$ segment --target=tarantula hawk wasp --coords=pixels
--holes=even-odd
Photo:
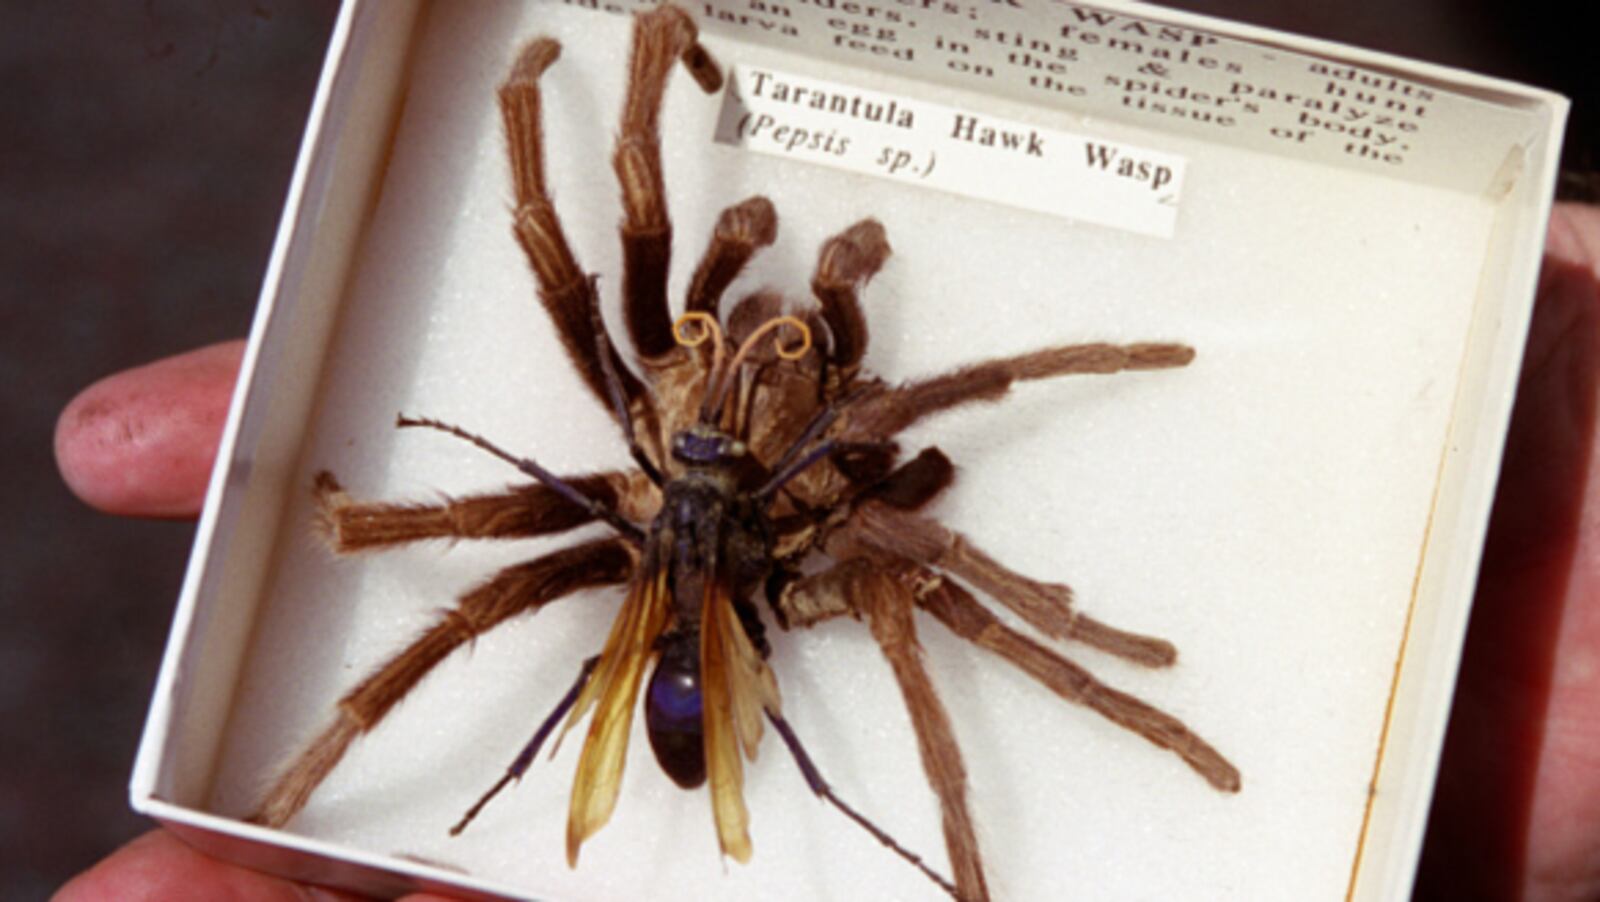
[[[1239,771],[1177,719],[1098,681],[1088,671],[1007,625],[979,603],[972,589],[988,594],[1049,638],[1075,640],[1145,666],[1170,666],[1177,653],[1168,642],[1115,629],[1073,609],[1070,589],[1015,573],[919,510],[953,481],[954,467],[935,447],[902,462],[892,439],[915,422],[958,405],[1001,398],[1015,380],[1186,366],[1194,351],[1178,343],[1068,345],[984,362],[895,387],[861,370],[869,335],[858,294],[891,252],[882,227],[869,218],[824,243],[811,284],[817,307],[787,316],[777,295],[758,291],[720,317],[721,297],[755,252],[775,240],[776,213],[759,195],[724,211],[690,283],[685,314],[674,322],[665,296],[672,237],[661,170],[658,118],[670,69],[680,59],[704,91],[718,91],[722,78],[686,13],[666,4],[635,17],[626,100],[613,160],[623,199],[623,312],[644,378],[622,361],[599,314],[597,280],[578,267],[545,185],[539,80],[560,51],[550,38],[528,43],[499,93],[515,183],[514,231],[535,273],[541,301],[582,380],[620,425],[637,470],[562,477],[454,425],[401,416],[399,426],[444,430],[509,462],[535,481],[506,491],[427,504],[357,503],[325,472],[315,480],[322,524],[335,551],[350,552],[433,538],[516,538],[557,533],[599,519],[616,532],[503,570],[463,595],[438,622],[341,698],[332,721],[280,775],[253,818],[275,827],[294,817],[358,735],[371,730],[434,666],[456,649],[507,620],[584,589],[625,583],[628,592],[607,639],[502,777],[460,818],[457,833],[505,786],[521,777],[550,735],[564,734],[592,713],[568,808],[568,863],[615,809],[638,693],[653,663],[644,703],[648,737],[662,769],[684,788],[708,783],[720,849],[741,862],[751,855],[741,759],[754,757],[766,723],[772,724],[814,791],[959,900],[989,898],[967,801],[964,765],[949,720],[923,664],[911,614],[918,607],[964,638],[996,653],[1053,691],[1172,751],[1220,791],[1239,789]],[[760,592],[785,630],[845,614],[868,622],[906,701],[925,771],[939,801],[953,882],[938,873],[835,795],[785,719],[761,619],[751,599]],[[800,561],[817,553],[832,563],[802,574]]]

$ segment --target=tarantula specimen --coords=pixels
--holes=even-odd
[[[640,373],[617,353],[599,313],[596,279],[579,267],[552,204],[543,173],[540,78],[560,50],[549,38],[527,44],[499,93],[515,185],[515,232],[537,277],[539,296],[583,382],[616,419],[637,469],[561,476],[457,427],[430,419],[400,417],[399,426],[442,429],[510,462],[534,481],[509,491],[421,505],[353,501],[328,473],[315,480],[321,521],[336,552],[352,552],[434,538],[520,538],[561,532],[598,519],[612,533],[505,569],[468,591],[433,626],[340,699],[332,721],[280,775],[254,817],[281,826],[297,813],[357,736],[371,730],[441,659],[497,625],[583,590],[620,584],[628,589],[609,636],[500,780],[460,818],[458,833],[501,788],[521,777],[547,739],[590,718],[571,797],[567,833],[568,862],[613,813],[641,686],[649,740],[661,767],[681,787],[708,786],[721,852],[743,862],[751,855],[741,759],[754,757],[766,723],[779,735],[813,791],[958,899],[987,899],[984,870],[967,803],[964,764],[947,715],[924,666],[912,615],[917,608],[1071,700],[1173,752],[1220,791],[1239,789],[1238,770],[1179,720],[1095,679],[1085,669],[1003,623],[975,598],[983,592],[1051,640],[1076,640],[1139,664],[1160,668],[1176,660],[1170,643],[1114,629],[1074,609],[1070,589],[1014,573],[921,510],[953,480],[952,463],[935,447],[903,459],[893,439],[914,422],[960,405],[1001,398],[1013,382],[1071,374],[1182,367],[1193,349],[1174,343],[1068,345],[985,362],[900,385],[889,385],[861,368],[869,334],[857,294],[891,253],[882,226],[869,218],[824,243],[810,287],[817,303],[785,314],[783,298],[763,291],[741,299],[723,316],[720,297],[757,250],[775,240],[773,204],[758,195],[723,211],[691,281],[684,314],[673,320],[666,291],[672,233],[664,198],[657,119],[670,70],[680,60],[705,91],[717,91],[722,79],[684,11],[664,5],[635,18],[626,101],[613,159],[623,198],[623,312]],[[926,773],[940,804],[952,879],[941,875],[833,793],[783,713],[757,596],[785,630],[844,615],[866,621],[903,694]]]

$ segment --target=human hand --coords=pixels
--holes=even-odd
[[[1560,205],[1553,216],[1524,363],[1415,896],[1419,899],[1521,899],[1539,902],[1600,899],[1600,482],[1596,475],[1597,398],[1600,394],[1600,206]]]
[[[108,377],[85,390],[68,405],[58,421],[55,444],[58,465],[67,484],[82,500],[107,513],[151,517],[194,517],[200,510],[245,345],[237,341],[212,346]],[[283,902],[359,900],[360,896],[282,879],[210,858],[164,830],[156,829],[130,842],[58,890],[54,902],[208,902],[219,899]],[[450,902],[443,897],[422,894],[407,896],[402,902]]]
[[[1600,398],[1600,208],[1562,204],[1553,215],[1535,312],[1427,841],[1416,890],[1420,899],[1578,900],[1600,898],[1600,479],[1595,479],[1597,402]],[[199,510],[242,354],[241,342],[202,349],[114,376],[84,391],[62,414],[56,437],[57,457],[66,482],[85,502],[111,513],[139,516],[190,517]],[[218,898],[221,887],[253,899],[304,898],[311,889],[205,858],[161,830],[131,843],[62,889],[57,901]],[[353,897],[316,889],[330,899]]]

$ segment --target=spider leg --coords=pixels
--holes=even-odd
[[[581,269],[565,235],[546,183],[544,168],[544,137],[541,119],[542,100],[538,82],[543,73],[560,55],[559,43],[549,38],[538,38],[525,46],[498,94],[507,141],[515,194],[514,231],[537,278],[540,301],[553,321],[565,351],[576,366],[586,385],[604,404],[608,399],[605,375],[596,352],[595,322],[590,312],[598,306],[593,282]],[[644,386],[612,351],[611,364],[619,374],[626,396],[631,400],[639,396]]]
[[[534,460],[513,455],[484,438],[457,426],[429,418],[400,416],[396,421],[399,428],[430,428],[460,438],[516,467],[571,503],[584,509],[593,518],[602,520],[637,545],[643,544],[644,533],[638,526],[621,515],[614,507],[585,494]]]
[[[1215,788],[1228,792],[1238,791],[1241,785],[1240,773],[1231,763],[1178,719],[1126,693],[1107,686],[1082,667],[1058,655],[1003,624],[966,590],[952,581],[927,573],[926,591],[918,593],[917,602],[958,635],[1001,656],[1066,700],[1087,706],[1113,722],[1140,735],[1157,746],[1172,750]]]
[[[932,519],[870,501],[858,507],[845,527],[850,539],[866,543],[875,549],[958,576],[996,599],[1046,636],[1076,640],[1141,665],[1154,667],[1169,666],[1176,661],[1176,649],[1165,640],[1119,630],[1072,609],[1072,590],[1065,585],[1039,582],[1014,571],[997,562],[963,536]]]
[[[756,251],[773,243],[777,228],[777,215],[770,201],[763,196],[755,196],[724,210],[720,215],[707,248],[692,278],[687,298],[686,309],[691,312],[703,312],[716,317],[723,292],[743,270]]]
[[[595,519],[592,513],[542,484],[521,485],[499,493],[445,499],[438,504],[368,503],[354,501],[326,470],[315,477],[318,527],[336,553],[348,553],[430,539],[522,538],[565,531]],[[640,477],[617,471],[567,478],[563,480],[583,494],[639,520],[649,520],[648,502],[651,492]]]
[[[914,458],[898,467],[868,489],[863,498],[875,500],[899,510],[916,510],[929,502],[954,481],[954,466],[937,446],[924,449]]]
[[[832,342],[827,354],[827,363],[835,370],[836,388],[848,385],[858,370],[868,342],[868,327],[858,301],[858,291],[881,267],[891,252],[883,226],[874,219],[865,219],[826,241],[820,251],[812,282],[813,293],[821,303],[823,317],[828,325]]]
[[[925,668],[912,617],[915,594],[907,579],[917,578],[909,567],[892,571],[874,567],[854,582],[853,603],[864,611],[873,636],[888,661],[909,712],[917,740],[922,766],[940,803],[944,837],[961,900],[986,900],[988,896],[977,840],[966,798],[967,780],[961,753],[947,712]]]
[[[521,778],[557,725],[574,705],[600,659],[598,654],[585,660],[573,685],[541,723],[532,737],[508,767],[506,773],[468,809],[464,815],[449,831],[452,836],[459,835],[487,804],[495,796],[507,785]]]
[[[1123,345],[1095,343],[1063,346],[982,362],[940,375],[910,382],[862,400],[852,411],[850,434],[856,437],[889,437],[930,415],[973,401],[994,401],[1005,395],[1013,382],[1049,378],[1072,374],[1108,374],[1129,370],[1161,369],[1185,366],[1194,358],[1194,350],[1186,345],[1169,343],[1147,343]]]
[[[857,585],[868,576],[873,565],[863,558],[857,557],[841,561],[828,568],[815,573],[803,575],[790,571],[769,585],[768,600],[783,628],[808,627],[840,615],[858,616],[860,612],[853,600]]]
[[[752,493],[751,498],[761,504],[770,500],[775,493],[791,480],[824,459],[835,455],[859,452],[893,452],[894,446],[892,442],[847,442],[830,439],[819,444],[772,475],[762,486]]]
[[[635,347],[645,359],[661,357],[676,347],[666,293],[672,238],[663,176],[658,125],[665,87],[673,64],[681,60],[707,93],[721,88],[721,74],[697,39],[697,30],[686,12],[667,4],[635,16],[628,86],[613,163],[622,191],[624,219],[620,229],[624,258],[623,295],[626,324]]]
[[[275,827],[283,825],[303,807],[310,795],[336,765],[356,736],[370,731],[431,669],[457,648],[512,617],[582,589],[625,582],[634,570],[634,554],[626,541],[614,538],[583,543],[504,570],[463,596],[435,624],[339,700],[333,722],[305,747],[276,781],[250,820]]]

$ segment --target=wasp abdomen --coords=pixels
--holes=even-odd
[[[676,654],[670,649],[662,656],[650,681],[646,699],[646,718],[650,743],[660,766],[679,786],[688,789],[700,786],[706,779],[702,715],[703,700],[698,662],[693,650],[699,643],[685,643],[689,648],[688,654]]]

